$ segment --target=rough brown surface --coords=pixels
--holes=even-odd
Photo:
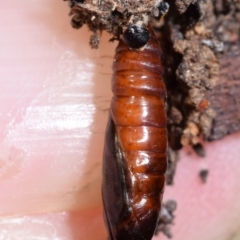
[[[211,104],[211,108],[215,111],[215,116],[212,122],[211,133],[207,136],[207,140],[214,140],[222,138],[226,135],[240,130],[240,96],[239,98],[240,90],[240,46],[238,45],[230,48],[224,55],[219,58],[220,66],[220,73],[219,80],[213,89],[212,89],[206,93],[206,98]]]
[[[158,7],[159,1],[151,0],[130,1],[104,0],[83,0],[79,1],[69,0],[64,1],[69,1],[69,5],[71,9],[70,14],[72,17],[72,26],[75,28],[80,28],[83,24],[87,24],[90,29],[93,33],[93,37],[90,38],[90,44],[92,48],[97,48],[99,44],[96,44],[96,41],[92,42],[92,40],[100,37],[102,29],[112,34],[114,39],[118,39],[129,24],[142,23],[147,26],[149,21],[152,16],[157,20],[160,13]]]
[[[193,4],[186,1],[184,6],[190,5],[187,9],[183,10],[183,8],[172,9],[167,16],[166,24],[159,31],[159,37],[165,51],[166,81],[168,92],[168,114],[169,136],[170,146],[176,150],[186,145],[197,146],[201,141],[201,137],[205,140],[214,140],[219,139],[230,133],[240,130],[240,123],[239,119],[240,107],[238,95],[240,84],[240,71],[238,67],[240,60],[239,54],[240,44],[240,2],[230,2],[218,0],[214,2],[207,0],[205,1],[195,1]],[[179,6],[181,0],[174,3]]]

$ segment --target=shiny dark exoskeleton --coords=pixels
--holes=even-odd
[[[131,49],[124,41],[120,41],[115,54],[113,66],[112,89],[114,95],[111,103],[109,120],[106,133],[104,154],[103,173],[103,186],[102,190],[105,220],[108,230],[109,240],[150,240],[154,233],[156,227],[161,206],[161,202],[165,181],[165,174],[167,166],[167,137],[165,104],[166,92],[163,80],[163,71],[161,59],[161,51],[157,40],[154,35],[153,31],[149,27],[150,37],[143,49],[139,50]]]

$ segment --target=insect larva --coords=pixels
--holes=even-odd
[[[154,233],[156,227],[161,206],[161,201],[165,180],[165,174],[167,166],[167,158],[166,154],[167,146],[167,137],[165,103],[166,92],[162,77],[163,73],[159,44],[150,27],[149,30],[149,41],[146,37],[147,42],[143,50],[138,50],[130,49],[128,44],[121,40],[116,50],[113,66],[112,89],[114,95],[111,102],[110,112],[105,141],[103,172],[103,186],[102,191],[106,223],[110,240],[150,240]],[[139,26],[130,32],[137,30]]]

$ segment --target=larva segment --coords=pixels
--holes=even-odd
[[[165,175],[167,164],[167,158],[166,154],[167,146],[167,136],[166,123],[165,102],[166,92],[162,77],[163,72],[161,60],[161,51],[157,40],[153,33],[150,29],[151,35],[150,39],[142,51],[131,49],[121,40],[116,50],[113,67],[112,89],[114,96],[112,99],[110,113],[105,142],[103,173],[103,194],[104,212],[110,240],[150,240],[154,234],[161,206],[161,201],[165,180]]]

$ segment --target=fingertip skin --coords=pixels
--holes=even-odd
[[[166,92],[162,77],[163,73],[161,58],[161,52],[158,42],[150,28],[151,37],[143,51],[129,49],[131,48],[121,40],[116,50],[113,67],[112,89],[114,95],[111,103],[109,120],[106,132],[104,153],[103,160],[103,182],[102,191],[105,221],[107,227],[110,240],[151,240],[156,227],[161,206],[161,202],[165,181],[165,174],[167,166],[167,137],[165,103]]]

